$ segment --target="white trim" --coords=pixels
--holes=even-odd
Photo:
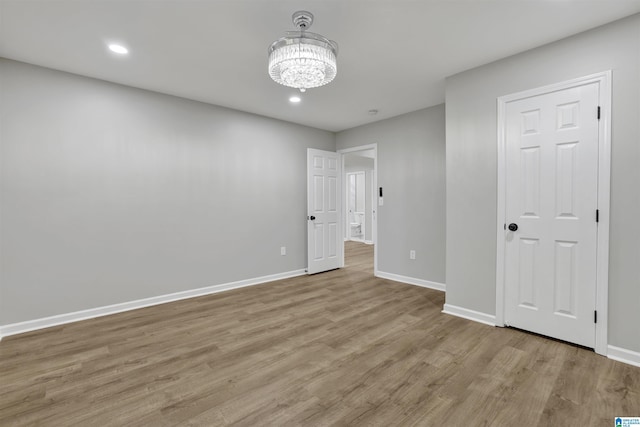
[[[443,313],[463,318],[469,320],[485,324],[491,326],[496,326],[496,317],[492,315],[476,311],[453,305],[445,303],[442,311]]]
[[[602,73],[599,96],[599,103],[601,107],[601,117],[599,129],[599,133],[598,196],[599,222],[598,226],[596,267],[597,271],[596,286],[596,309],[598,313],[598,321],[596,328],[595,350],[598,354],[608,355],[608,288],[609,266],[609,241],[610,217],[611,137],[611,112],[612,74],[610,70]]]
[[[505,165],[506,161],[506,135],[505,131],[506,115],[506,101],[501,98],[497,98],[497,152],[497,221],[496,228],[497,232],[496,249],[496,311],[495,320],[497,326],[504,326],[504,273],[505,243],[504,224],[506,224],[506,169]]]
[[[358,151],[373,150],[374,152],[374,166],[372,180],[372,187],[374,194],[372,201],[372,207],[373,211],[372,216],[372,240],[371,244],[374,244],[374,276],[378,276],[378,247],[377,243],[378,225],[378,207],[379,207],[377,194],[378,182],[378,146],[376,142],[371,144],[342,149],[335,151],[341,155],[342,175],[345,175],[344,160],[344,154],[358,152]],[[344,267],[344,251],[342,251],[342,264]],[[343,193],[341,200],[345,202],[345,196]],[[343,217],[343,223],[347,219]],[[342,215],[345,215],[344,208],[343,211]]]
[[[504,229],[506,206],[505,182],[506,176],[506,156],[505,152],[506,144],[505,126],[506,122],[506,103],[595,82],[599,83],[599,104],[601,108],[601,115],[599,129],[598,190],[598,208],[600,212],[598,227],[597,246],[596,308],[598,312],[598,321],[596,325],[595,352],[602,355],[607,355],[608,313],[608,283],[609,247],[610,178],[611,140],[611,70],[567,81],[504,96],[497,98],[497,133],[498,167],[496,241],[496,312],[495,321],[497,326],[504,326],[504,266],[505,247]]]
[[[384,272],[379,271],[374,275],[377,277],[417,286],[436,290],[441,291],[446,291],[446,285],[442,283],[434,282],[421,279]]]
[[[640,352],[638,352],[610,345],[608,345],[608,349],[607,358],[638,367],[640,367]]]
[[[306,274],[304,269],[292,271],[243,280],[196,289],[184,291],[127,302],[68,313],[0,326],[0,339],[3,337],[64,324],[113,314],[166,303],[207,295],[229,290],[251,286],[288,278],[300,276]]]

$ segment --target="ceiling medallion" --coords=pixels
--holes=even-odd
[[[292,19],[294,26],[300,31],[288,31],[285,36],[272,43],[268,50],[268,71],[272,79],[279,84],[298,89],[303,92],[307,89],[322,86],[332,81],[337,73],[337,65],[336,61],[338,49],[337,43],[317,34],[305,31],[313,24],[313,15],[306,11],[298,11],[293,14]]]

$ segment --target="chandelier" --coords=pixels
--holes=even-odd
[[[303,92],[307,89],[322,86],[330,82],[335,78],[337,71],[336,59],[338,48],[337,43],[315,33],[306,32],[313,22],[313,15],[306,11],[298,11],[293,14],[292,19],[294,25],[300,31],[288,31],[285,36],[272,43],[268,50],[268,71],[272,79],[279,84],[298,89]]]

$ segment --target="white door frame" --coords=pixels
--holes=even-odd
[[[378,156],[377,143],[374,143],[366,145],[337,150],[341,157],[343,179],[344,181],[345,170],[344,165],[345,159],[344,154],[373,149],[374,155],[374,168],[372,176],[372,187],[374,194],[372,201],[372,207],[373,211],[371,228],[372,232],[372,239],[374,246],[374,276],[378,276],[378,259],[377,228],[378,205],[379,205],[377,194],[378,182]],[[343,222],[347,219],[343,217],[347,214],[342,208]],[[342,199],[343,203],[345,202],[346,194],[342,194]],[[344,265],[344,251],[342,251],[342,265]]]
[[[510,102],[591,83],[599,83],[599,96],[600,116],[598,142],[598,199],[599,219],[597,237],[596,309],[598,314],[596,326],[595,349],[596,353],[607,356],[608,342],[608,289],[609,241],[610,183],[611,137],[611,70],[504,96],[497,98],[497,146],[498,150],[497,191],[497,227],[496,288],[496,325],[504,327],[505,295],[505,234],[504,227],[506,220],[506,105]]]

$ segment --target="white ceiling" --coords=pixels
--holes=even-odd
[[[444,102],[444,77],[640,12],[640,0],[226,0],[0,0],[0,56],[52,68],[241,110],[332,131],[338,131]],[[310,10],[316,17],[311,30],[339,42],[338,77],[328,86],[306,91],[300,104],[290,104],[287,99],[295,91],[272,82],[266,71],[268,45],[292,29],[291,14],[297,10]],[[119,42],[130,48],[130,54],[124,59],[106,50],[106,42]],[[376,117],[368,114],[370,109],[380,110]]]

